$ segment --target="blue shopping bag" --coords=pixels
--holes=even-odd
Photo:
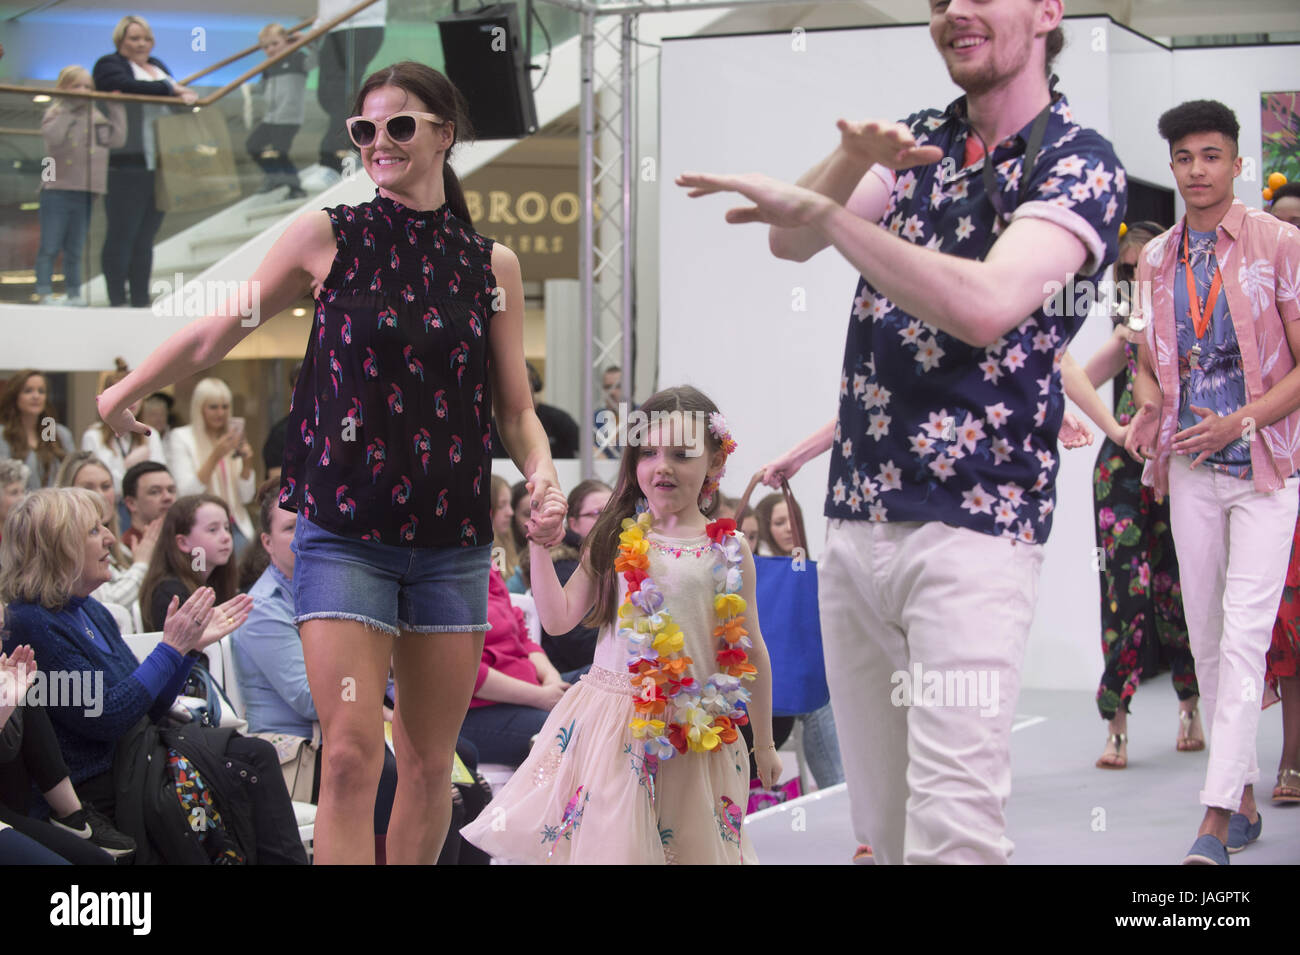
[[[756,577],[755,592],[761,629],[771,662],[773,685],[773,714],[779,716],[791,716],[814,712],[829,703],[819,619],[817,567],[815,561],[803,560],[796,562],[789,557],[755,556]]]
[[[783,479],[782,487],[791,521],[796,558],[785,556],[754,556],[756,570],[755,593],[759,623],[771,663],[773,690],[773,715],[794,716],[814,712],[829,703],[819,617],[817,563],[806,557],[806,539],[801,512],[787,484]],[[741,500],[735,518],[738,525],[742,522],[749,499],[761,476],[761,470],[751,480]]]

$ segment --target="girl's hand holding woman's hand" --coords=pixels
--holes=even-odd
[[[200,587],[181,605],[178,597],[173,597],[168,609],[163,628],[163,642],[175,649],[183,655],[200,648],[200,642],[214,613],[215,593],[211,587]]]
[[[554,481],[548,478],[542,478],[535,481],[529,481],[527,486],[530,491],[532,504],[529,518],[526,525],[526,532],[529,539],[548,547],[553,546],[563,539],[564,531],[563,522],[567,509],[567,500]]]

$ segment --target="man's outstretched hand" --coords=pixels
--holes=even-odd
[[[677,176],[676,184],[690,190],[687,196],[694,198],[721,192],[735,192],[750,200],[754,205],[729,209],[725,217],[728,223],[760,222],[784,228],[797,228],[811,224],[838,205],[819,193],[760,174],[720,175],[687,172]]]
[[[840,119],[836,124],[841,133],[841,148],[850,155],[869,165],[880,164],[895,170],[936,163],[943,159],[943,152],[938,146],[918,145],[910,129],[904,123],[873,121],[856,122]]]

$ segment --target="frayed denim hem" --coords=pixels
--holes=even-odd
[[[295,616],[294,621],[295,625],[300,625],[305,621],[322,619],[345,620],[363,623],[367,629],[378,631],[390,636],[399,636],[398,629],[369,617],[341,612],[330,612],[326,611]]]
[[[480,625],[420,626],[413,626],[399,620],[399,626],[401,630],[416,633],[446,633],[469,632],[485,632],[490,629],[490,624],[486,623]]]

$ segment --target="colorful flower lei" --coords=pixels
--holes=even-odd
[[[639,690],[630,727],[634,738],[642,742],[649,769],[677,753],[719,751],[722,744],[736,741],[739,727],[749,722],[745,706],[751,694],[741,683],[756,678],[756,668],[749,663],[745,649],[753,647],[744,627],[745,602],[742,596],[741,546],[735,535],[735,521],[726,518],[708,525],[707,532],[718,560],[713,572],[715,583],[714,610],[719,622],[712,634],[720,639],[717,660],[720,672],[711,674],[702,684],[694,679],[688,668],[694,661],[684,654],[685,637],[664,606],[665,596],[648,573],[650,514],[624,519],[615,569],[627,582],[627,596],[618,613],[620,637],[627,640],[630,680]]]

